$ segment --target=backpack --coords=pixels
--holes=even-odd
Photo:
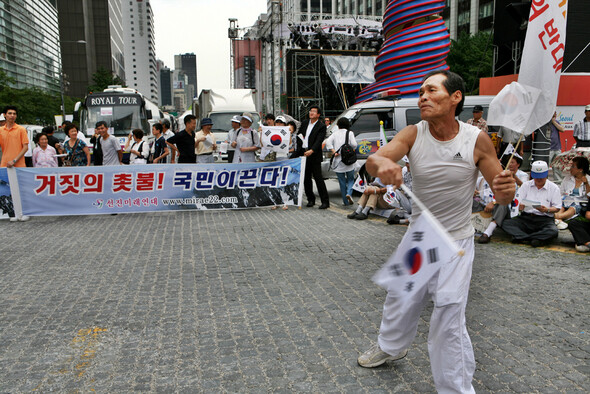
[[[345,142],[339,149],[341,157],[341,161],[346,165],[350,165],[355,163],[357,160],[357,158],[355,150],[348,142],[349,142],[349,135],[350,131],[346,129],[346,135]]]

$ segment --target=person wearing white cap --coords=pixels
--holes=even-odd
[[[505,219],[509,218],[510,214],[510,205],[499,205],[492,196],[487,200],[485,196],[481,196],[486,203],[484,210],[485,212],[492,213],[492,220],[484,232],[477,241],[480,244],[485,244],[489,243],[495,228],[502,225]],[[522,157],[515,152],[514,157],[504,156],[503,159],[503,166],[506,166],[506,162],[509,158],[510,160],[507,167],[511,172],[517,186],[517,190],[523,183],[529,180],[528,174],[519,169],[522,163]],[[485,186],[480,190],[486,190],[490,186]]]
[[[231,144],[235,148],[235,152],[232,163],[238,163],[255,162],[256,160],[255,152],[259,149],[260,141],[259,133],[253,130],[252,127],[253,118],[251,114],[247,112],[244,112],[241,118],[241,127],[237,134],[236,140]]]
[[[500,204],[509,204],[514,197],[515,185],[510,172],[503,170],[497,158],[491,139],[475,126],[468,125],[455,118],[462,112],[465,95],[465,83],[459,75],[445,70],[435,70],[425,76],[419,91],[418,105],[422,122],[404,127],[390,142],[368,158],[366,168],[370,174],[380,178],[383,183],[400,187],[402,183],[402,167],[397,164],[406,154],[411,164],[413,194],[423,205],[413,204],[412,219],[417,219],[425,205],[447,231],[456,246],[466,253],[454,257],[411,297],[403,298],[392,292],[388,292],[384,305],[379,335],[376,344],[356,359],[360,366],[370,368],[405,357],[408,349],[415,337],[423,307],[430,298],[435,302],[429,325],[428,348],[435,387],[439,393],[475,393],[472,380],[476,365],[472,346],[466,326],[465,314],[474,256],[474,231],[471,221],[471,210],[478,170],[485,176]]]
[[[554,214],[560,211],[562,204],[561,196],[559,188],[556,184],[548,180],[548,165],[543,161],[536,161],[532,163],[531,172],[531,180],[523,183],[519,189],[520,203],[519,209],[521,210],[520,216],[505,220],[501,228],[507,233],[512,236],[512,243],[529,243],[534,247],[542,246],[552,239],[557,237],[559,231],[555,223]]]
[[[241,116],[239,115],[234,115],[231,120],[232,128],[228,132],[228,136],[226,141],[228,144],[227,154],[228,156],[228,163],[232,163],[235,151],[235,149],[231,143],[235,142],[240,128]]]
[[[585,110],[585,117],[581,121],[574,125],[574,131],[573,135],[576,142],[576,147],[590,147],[590,105],[586,105]]]

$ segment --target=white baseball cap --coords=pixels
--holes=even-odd
[[[278,121],[283,122],[281,123],[287,124],[287,121],[285,117],[281,115],[280,115],[276,117],[275,122]]]
[[[548,166],[546,162],[542,161],[536,161],[532,163],[531,172],[531,178],[535,179],[546,178],[548,177]]]
[[[234,115],[231,120],[231,122],[233,122],[240,123],[241,119],[241,116],[237,115]]]
[[[245,112],[244,114],[243,112],[242,118],[243,118],[251,122],[252,123],[253,121],[252,116],[249,112]]]

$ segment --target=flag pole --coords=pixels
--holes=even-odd
[[[505,166],[504,170],[507,170],[510,162],[514,156],[518,147],[522,140],[523,136],[523,135],[521,132],[519,139],[516,144],[512,153],[509,159],[506,164],[506,168]]]
[[[413,193],[405,184],[401,184],[401,188],[412,200],[420,208],[422,212],[425,212],[431,217],[433,225],[437,228],[438,232],[444,237],[446,242],[456,248],[456,246],[453,240],[450,236],[447,231],[434,216],[426,207]],[[461,248],[457,253],[458,255],[463,256],[466,252]]]

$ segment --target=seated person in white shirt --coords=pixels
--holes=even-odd
[[[589,184],[590,180],[589,173],[589,161],[584,157],[574,157],[570,169],[570,175],[564,178],[560,186],[561,193],[563,202],[563,206],[560,211],[555,214],[555,218],[559,228],[559,222],[563,220],[567,220],[579,215],[581,207],[581,202],[586,202],[587,198],[587,194],[590,190]],[[567,226],[562,227],[567,229]]]
[[[489,243],[493,233],[497,226],[502,226],[504,220],[509,217],[510,209],[510,205],[498,205],[492,195],[492,198],[488,200],[484,199],[486,203],[484,210],[486,212],[491,212],[493,219],[484,232],[481,237],[477,240],[479,244],[485,244]],[[525,182],[529,180],[528,174],[519,169],[522,163],[522,157],[517,153],[515,153],[511,160],[509,156],[504,156],[502,166],[506,167],[506,161],[510,159],[508,166],[508,168],[511,172],[516,184],[516,191]],[[488,189],[491,190],[491,189],[488,185]]]
[[[531,173],[532,180],[523,183],[519,190],[521,215],[513,218],[505,220],[502,226],[503,230],[512,236],[512,243],[521,243],[530,242],[531,246],[536,247],[544,245],[552,239],[557,237],[559,231],[554,220],[554,214],[560,210],[562,205],[559,187],[555,184],[547,179],[548,175],[548,165],[543,161],[536,161],[532,164]],[[532,202],[533,206],[528,205]]]

